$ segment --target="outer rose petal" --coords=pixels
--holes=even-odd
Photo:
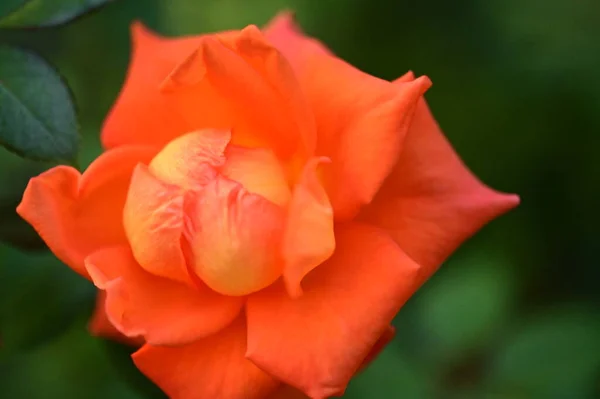
[[[279,284],[250,296],[247,307],[248,327],[248,346],[247,357],[264,370],[280,380],[305,392],[308,396],[319,399],[343,393],[348,382],[388,327],[390,322],[404,303],[415,291],[419,268],[385,233],[377,228],[352,223],[339,226],[336,231],[337,245],[336,251],[330,259],[306,277],[304,281],[304,295],[297,299],[290,299]]]
[[[389,326],[377,342],[363,362],[361,369],[368,366],[370,364],[392,339],[395,333],[395,327]],[[282,384],[277,390],[266,399],[311,399],[302,392],[288,385]]]
[[[419,278],[421,282],[429,278],[443,261],[463,242],[488,222],[519,204],[519,198],[514,195],[507,195],[496,192],[481,183],[465,166],[456,154],[433,118],[424,100],[420,100],[398,163],[371,204],[362,211],[359,219],[385,229],[406,252],[410,257],[423,266]],[[410,74],[402,78],[402,80],[410,79]]]
[[[132,171],[136,164],[149,162],[156,151],[149,147],[125,147],[106,152],[96,159],[81,176],[74,168],[64,166],[55,167],[30,180],[17,211],[26,221],[32,225],[57,257],[81,275],[87,277],[83,262],[86,256],[97,249],[126,242],[122,224],[122,212]]]
[[[328,158],[313,158],[307,164],[294,189],[292,199],[289,206],[287,220],[283,238],[282,251],[284,263],[283,277],[287,290],[292,297],[297,297],[302,294],[301,281],[307,274],[330,257],[335,249],[335,240],[333,224],[333,211],[326,193],[319,180],[319,166],[324,162],[328,162]]]
[[[250,26],[241,31],[226,35],[204,36],[197,49],[177,66],[162,85],[162,93],[169,98],[170,106],[180,112],[192,130],[207,128],[232,129],[232,143],[240,146],[272,148],[283,160],[299,154],[304,156],[312,154],[316,134],[312,116],[304,100],[290,66],[277,50],[268,44],[255,26]]]
[[[311,399],[300,391],[288,385],[282,385],[270,395],[265,399]]]
[[[128,337],[121,333],[109,320],[105,310],[106,292],[98,289],[95,309],[88,326],[91,334],[95,336],[106,338],[124,343],[129,345],[138,347],[144,344],[143,338],[139,337]]]
[[[243,318],[239,319],[221,332],[203,339],[190,345],[174,347],[159,347],[147,345],[133,355],[133,359],[138,368],[164,391],[171,399],[263,399],[277,387],[278,383],[243,356],[246,348],[246,324]]]
[[[146,342],[156,345],[182,345],[215,333],[231,323],[239,313],[243,304],[243,299],[218,295],[207,288],[201,289],[194,289],[182,284],[152,275],[146,272],[138,265],[127,247],[114,247],[96,252],[86,259],[86,267],[96,286],[106,291],[106,310],[109,320],[120,331],[130,337],[143,336]]]
[[[367,356],[363,361],[359,370],[359,371],[369,366],[393,339],[395,335],[395,328],[392,326],[388,326],[384,333],[380,337]]]
[[[395,85],[362,72],[334,56],[315,40],[305,37],[293,20],[290,14],[281,14],[265,30],[266,37],[287,57],[295,71],[314,112],[318,132],[317,155],[326,156],[332,160],[332,166],[326,176],[326,187],[334,209],[336,220],[349,220],[355,216],[362,205],[369,203],[397,161],[402,141],[409,125],[418,99],[432,84],[426,76],[401,85]]]
[[[133,54],[126,80],[116,103],[105,121],[101,136],[103,145],[108,148],[129,144],[141,143],[162,146],[179,135],[192,130],[181,116],[173,109],[165,96],[159,91],[159,87],[175,66],[192,53],[202,39],[202,36],[173,39],[160,37],[149,31],[141,23],[137,22],[132,25]]]
[[[236,39],[229,42],[228,46],[233,49],[271,84],[276,96],[280,97],[280,104],[294,126],[294,131],[300,132],[299,144],[302,144],[307,155],[311,155],[315,149],[317,133],[314,122],[314,117],[292,68],[287,59],[273,46],[267,40],[256,26],[251,25],[244,29],[239,37],[229,36]]]

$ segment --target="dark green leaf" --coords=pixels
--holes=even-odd
[[[13,12],[24,4],[27,0],[4,0],[0,2],[0,21],[5,16]]]
[[[0,50],[0,144],[14,152],[30,159],[72,161],[77,155],[79,136],[74,105],[69,90],[54,69],[39,56],[19,49],[2,46]]]
[[[95,9],[113,0],[27,0],[18,8],[0,20],[0,27],[5,28],[44,27],[60,25],[69,21],[85,13]]]

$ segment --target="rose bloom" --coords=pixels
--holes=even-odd
[[[133,56],[126,83],[102,130],[103,153],[82,174],[68,166],[57,166],[30,181],[18,210],[62,261],[100,288],[99,306],[91,328],[99,334],[129,337],[144,345],[132,356],[136,366],[171,397],[182,399],[323,398],[342,395],[350,379],[381,350],[394,334],[389,324],[402,306],[460,244],[489,221],[517,205],[518,197],[495,192],[478,181],[463,165],[439,129],[422,97],[431,80],[408,73],[392,83],[373,77],[340,60],[317,41],[302,34],[289,13],[280,14],[262,31],[253,25],[238,31],[172,39],[158,36],[136,23],[133,27]]]

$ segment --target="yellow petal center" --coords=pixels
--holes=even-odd
[[[205,130],[181,136],[170,143],[150,162],[149,171],[163,182],[185,189],[183,243],[189,268],[206,284],[215,291],[225,295],[240,296],[261,290],[278,279],[282,272],[281,245],[287,205],[291,196],[286,176],[276,156],[270,150],[259,148],[247,148],[229,144],[230,135],[227,131]]]

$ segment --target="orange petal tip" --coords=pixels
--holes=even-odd
[[[136,20],[131,23],[130,27],[130,31],[132,39],[134,45],[138,46],[141,42],[151,40],[160,39],[159,35],[150,29],[141,21]]]

